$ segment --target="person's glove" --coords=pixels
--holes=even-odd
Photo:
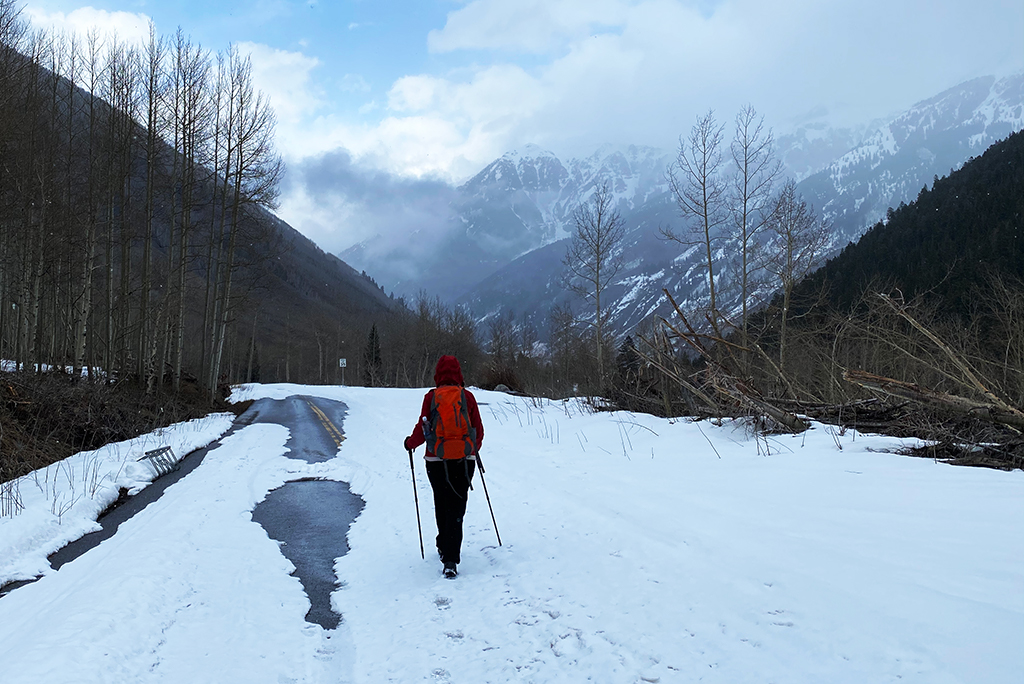
[[[411,437],[406,437],[404,440],[403,444],[406,451],[411,451],[413,448],[410,444]]]

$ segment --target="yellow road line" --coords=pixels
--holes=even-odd
[[[321,422],[325,429],[336,445],[340,447],[341,442],[345,440],[345,436],[341,432],[326,415],[322,410],[310,401],[306,400],[307,403]]]

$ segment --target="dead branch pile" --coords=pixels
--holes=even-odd
[[[801,349],[786,363],[764,347],[764,339],[745,335],[718,312],[704,312],[708,325],[698,327],[666,291],[676,316],[659,320],[660,328],[644,338],[640,357],[688,397],[699,416],[756,416],[768,429],[795,433],[807,429],[810,419],[849,428],[925,440],[929,445],[912,453],[960,465],[977,465],[1007,469],[1024,467],[1024,412],[1005,396],[1018,397],[1024,384],[1024,371],[1008,361],[993,364],[979,349],[977,331],[961,333],[952,345],[896,297],[875,294],[876,305],[856,320],[853,315],[818,318],[815,325],[793,330],[789,348]],[[898,372],[899,378],[850,367],[852,362]],[[982,368],[998,374],[999,385],[986,380]],[[1021,344],[1012,331],[1003,348]],[[697,365],[680,362],[684,354],[697,359]],[[914,376],[928,378],[934,385],[914,381]]]

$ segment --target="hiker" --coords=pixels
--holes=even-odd
[[[411,434],[404,441],[405,449],[409,452],[426,442],[426,469],[433,493],[437,530],[436,545],[443,567],[444,576],[451,579],[457,576],[457,564],[461,562],[462,528],[468,495],[476,465],[476,455],[482,442],[484,432],[476,399],[465,387],[459,361],[453,356],[444,355],[438,360],[434,375],[435,389],[428,391],[423,400],[420,416]]]

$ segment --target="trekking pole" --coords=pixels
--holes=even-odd
[[[425,555],[423,541],[422,532],[418,502],[418,496],[416,484],[413,457],[413,452],[410,448],[408,451],[410,461],[410,465],[414,494],[414,499],[416,507],[416,511],[417,525],[419,537],[419,543],[421,551],[421,558],[425,560]]]
[[[497,538],[499,546],[502,546],[500,535],[497,526],[488,492],[484,475],[485,471],[479,452],[477,452],[476,455],[477,463],[479,467],[481,478],[488,506]]]

